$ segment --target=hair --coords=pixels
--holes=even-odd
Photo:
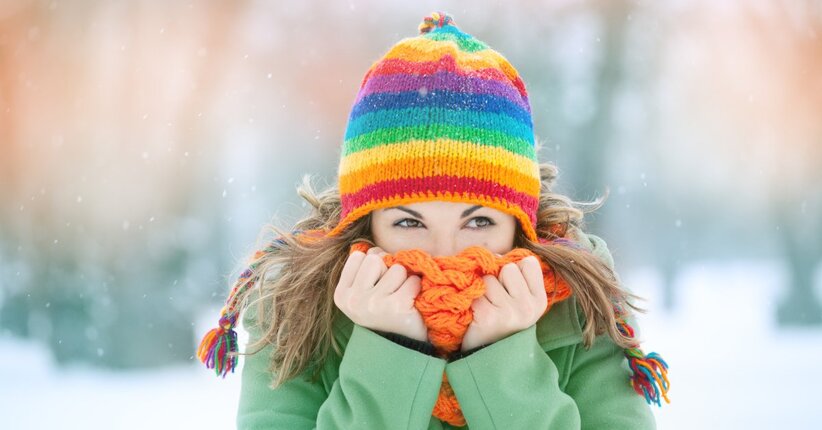
[[[302,241],[294,232],[318,229],[331,229],[339,222],[341,211],[340,192],[336,184],[319,193],[315,192],[309,176],[305,176],[296,192],[312,206],[310,214],[296,223],[293,232],[285,231],[269,223],[263,231],[273,230],[278,239],[254,270],[259,277],[251,301],[247,295],[242,306],[248,308],[256,303],[256,317],[250,322],[262,331],[262,336],[248,348],[253,355],[268,345],[273,345],[270,369],[276,376],[272,385],[276,387],[316,365],[313,376],[317,377],[332,348],[341,357],[342,352],[333,335],[333,326],[337,310],[333,299],[336,286],[353,243],[363,241],[375,246],[370,230],[371,214],[364,216],[353,223],[340,234],[317,241]],[[583,344],[589,349],[596,336],[605,333],[621,348],[630,348],[635,342],[618,330],[616,309],[644,311],[628,301],[639,298],[620,287],[616,274],[599,258],[586,251],[567,246],[534,242],[527,238],[518,223],[513,246],[527,249],[539,256],[568,283],[584,315]],[[560,225],[559,231],[567,232],[571,228],[584,229],[583,215],[600,208],[608,194],[591,202],[575,202],[565,196],[551,191],[558,172],[556,167],[547,163],[540,163],[541,186],[536,229],[538,237],[550,240],[563,236],[552,233]]]

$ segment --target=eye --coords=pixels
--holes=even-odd
[[[407,229],[412,228],[418,228],[418,226],[422,226],[422,223],[415,219],[407,218],[405,218],[395,223],[394,226]],[[411,222],[410,226],[407,222]],[[402,224],[405,223],[405,225]]]
[[[467,225],[470,228],[481,228],[490,227],[496,224],[489,218],[485,217],[475,217],[470,220]],[[472,223],[476,225],[472,227],[470,224]],[[478,221],[475,223],[473,222]]]

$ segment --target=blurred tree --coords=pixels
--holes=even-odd
[[[221,225],[224,208],[215,193],[203,193],[211,188],[218,159],[207,149],[217,147],[213,124],[195,119],[219,98],[227,56],[234,51],[238,25],[248,2],[212,3],[197,9],[183,4],[160,7],[154,4],[94,2],[55,12],[56,4],[33,1],[0,6],[0,149],[0,189],[4,201],[0,206],[0,250],[5,268],[23,267],[21,277],[0,269],[0,326],[19,336],[28,336],[48,344],[58,362],[85,361],[119,368],[157,365],[191,360],[196,335],[193,331],[196,302],[211,299],[216,276],[229,265],[228,249]],[[200,48],[184,66],[193,78],[184,101],[167,109],[176,115],[178,135],[169,142],[155,142],[173,121],[168,117],[161,127],[146,127],[146,110],[164,111],[155,104],[168,97],[155,91],[163,86],[144,78],[145,69],[166,71],[170,80],[179,70],[153,65],[165,58],[157,49],[159,24],[171,15],[181,38],[200,38]],[[158,144],[164,149],[179,145],[177,153],[206,154],[187,166],[179,157],[157,158],[156,164],[166,168],[158,172],[147,162],[135,167],[133,154],[143,148]],[[127,52],[100,64],[97,58],[111,40],[124,42],[117,52]],[[150,226],[117,218],[123,208],[132,208],[131,220],[162,219]],[[75,193],[88,178],[95,183],[84,200]],[[95,104],[117,107],[91,119]],[[88,25],[89,18],[100,15],[112,27]],[[138,177],[137,183],[129,182],[129,174]],[[43,145],[56,138],[58,146]],[[47,103],[38,97],[48,92]],[[93,81],[101,75],[111,80]]]
[[[34,255],[31,244],[26,241],[25,219],[35,213],[38,203],[33,195],[30,199],[24,198],[26,185],[26,145],[21,128],[23,121],[23,92],[19,81],[26,79],[19,71],[31,58],[26,50],[31,34],[29,23],[36,20],[41,12],[33,3],[7,2],[0,6],[0,155],[0,224],[0,261],[13,268],[13,272],[0,270],[0,328],[5,328],[18,335],[28,335],[31,301],[27,295],[25,282],[29,281],[27,268],[31,262],[25,257]]]
[[[646,10],[638,9],[630,22],[633,27],[629,31],[636,35],[629,43],[634,59],[633,63],[626,58],[626,73],[631,91],[635,92],[641,107],[642,122],[640,130],[630,138],[633,142],[632,153],[642,158],[642,171],[633,171],[622,177],[627,181],[633,181],[639,191],[633,194],[634,210],[623,210],[609,222],[611,229],[634,248],[634,254],[657,268],[661,273],[662,308],[670,312],[676,307],[677,301],[675,282],[682,265],[688,258],[689,234],[683,224],[699,218],[692,208],[677,189],[671,179],[665,176],[664,154],[670,150],[669,142],[664,141],[661,128],[662,118],[659,98],[662,91],[660,81],[664,76],[662,68],[667,48],[665,33],[674,23],[657,9]]]
[[[573,132],[574,139],[568,165],[569,181],[574,184],[574,189],[586,199],[590,196],[600,195],[611,188],[612,170],[618,168],[609,160],[614,144],[614,112],[619,90],[624,84],[626,77],[624,73],[625,39],[628,28],[629,18],[633,12],[633,4],[625,0],[614,0],[595,3],[596,7],[594,11],[602,24],[600,57],[595,64],[596,70],[592,75],[593,79],[589,84],[594,95],[593,114]],[[611,215],[611,205],[606,204],[588,219],[587,223],[592,231],[602,231],[604,219]]]
[[[822,56],[822,9],[816,1],[776,1],[761,9],[748,4],[742,16],[748,32],[755,37],[760,58],[778,73],[777,90],[768,96],[766,126],[771,118],[780,118],[779,136],[763,126],[764,141],[775,149],[765,168],[770,174],[768,193],[774,230],[784,250],[789,276],[788,290],[777,308],[777,320],[782,325],[822,325],[822,306],[815,292],[815,270],[822,260],[822,195],[819,191],[822,186],[822,122],[818,121],[822,105]]]
[[[193,319],[198,308],[190,302],[211,299],[209,284],[213,283],[216,274],[223,273],[229,263],[223,218],[224,210],[213,187],[217,165],[223,161],[217,156],[218,140],[212,125],[199,119],[203,111],[208,112],[218,97],[225,69],[234,50],[248,2],[232,2],[221,4],[210,4],[201,10],[202,31],[198,36],[201,55],[195,56],[188,66],[197,90],[190,92],[173,111],[178,152],[214,154],[201,157],[200,162],[184,170],[170,168],[159,173],[165,177],[152,179],[174,185],[158,191],[155,204],[162,212],[164,231],[154,235],[170,235],[173,240],[152,239],[147,231],[142,241],[153,248],[150,252],[127,246],[119,253],[111,256],[107,266],[113,275],[106,292],[111,298],[112,309],[103,309],[107,323],[101,326],[101,337],[107,347],[103,362],[112,367],[133,367],[150,366],[189,360],[193,354],[192,341],[198,335],[193,332]],[[128,114],[121,117],[123,123],[116,129],[135,144],[151,135],[149,130],[142,130],[138,89],[122,80],[119,95]],[[145,3],[132,3],[123,18],[127,20],[125,34],[132,39],[130,45],[145,43],[149,29],[138,24],[145,21],[133,18],[159,12],[156,5]],[[185,295],[178,294],[189,281],[197,285]],[[139,58],[133,58],[128,70],[140,67]],[[174,9],[179,15],[186,15],[185,9]],[[192,228],[186,228],[185,223],[195,223]],[[208,272],[201,272],[202,268],[210,268]]]

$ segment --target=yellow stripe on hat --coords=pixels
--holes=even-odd
[[[451,157],[455,159],[463,159],[465,164],[469,164],[474,161],[487,163],[514,171],[524,176],[539,177],[539,167],[536,161],[524,156],[512,152],[504,148],[470,142],[447,139],[435,140],[414,140],[406,142],[380,146],[350,154],[340,159],[339,170],[340,175],[352,174],[358,171],[378,164],[391,163],[404,164],[409,158],[424,157]]]
[[[348,194],[353,194],[370,185],[385,181],[412,178],[419,178],[444,175],[462,178],[471,178],[490,181],[528,195],[538,197],[540,189],[540,180],[538,175],[524,174],[510,168],[474,159],[468,159],[457,157],[441,156],[423,157],[413,156],[406,159],[384,163],[372,164],[362,169],[356,170],[346,174],[341,173],[339,177],[339,188],[341,193]]]

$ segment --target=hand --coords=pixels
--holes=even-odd
[[[419,312],[414,306],[414,300],[421,290],[420,276],[407,276],[406,268],[399,264],[394,264],[388,269],[383,261],[384,251],[377,247],[370,248],[367,255],[359,251],[354,252],[348,257],[335,290],[334,301],[338,308],[355,323],[369,329],[398,334],[421,341],[429,342],[428,331]]]
[[[482,277],[487,287],[484,295],[474,300],[471,306],[473,310],[473,320],[465,333],[461,347],[462,352],[483,345],[490,344],[529,327],[537,322],[547,308],[547,299],[541,267],[537,258],[530,255],[516,263],[508,263],[500,270],[499,279],[490,275]]]

